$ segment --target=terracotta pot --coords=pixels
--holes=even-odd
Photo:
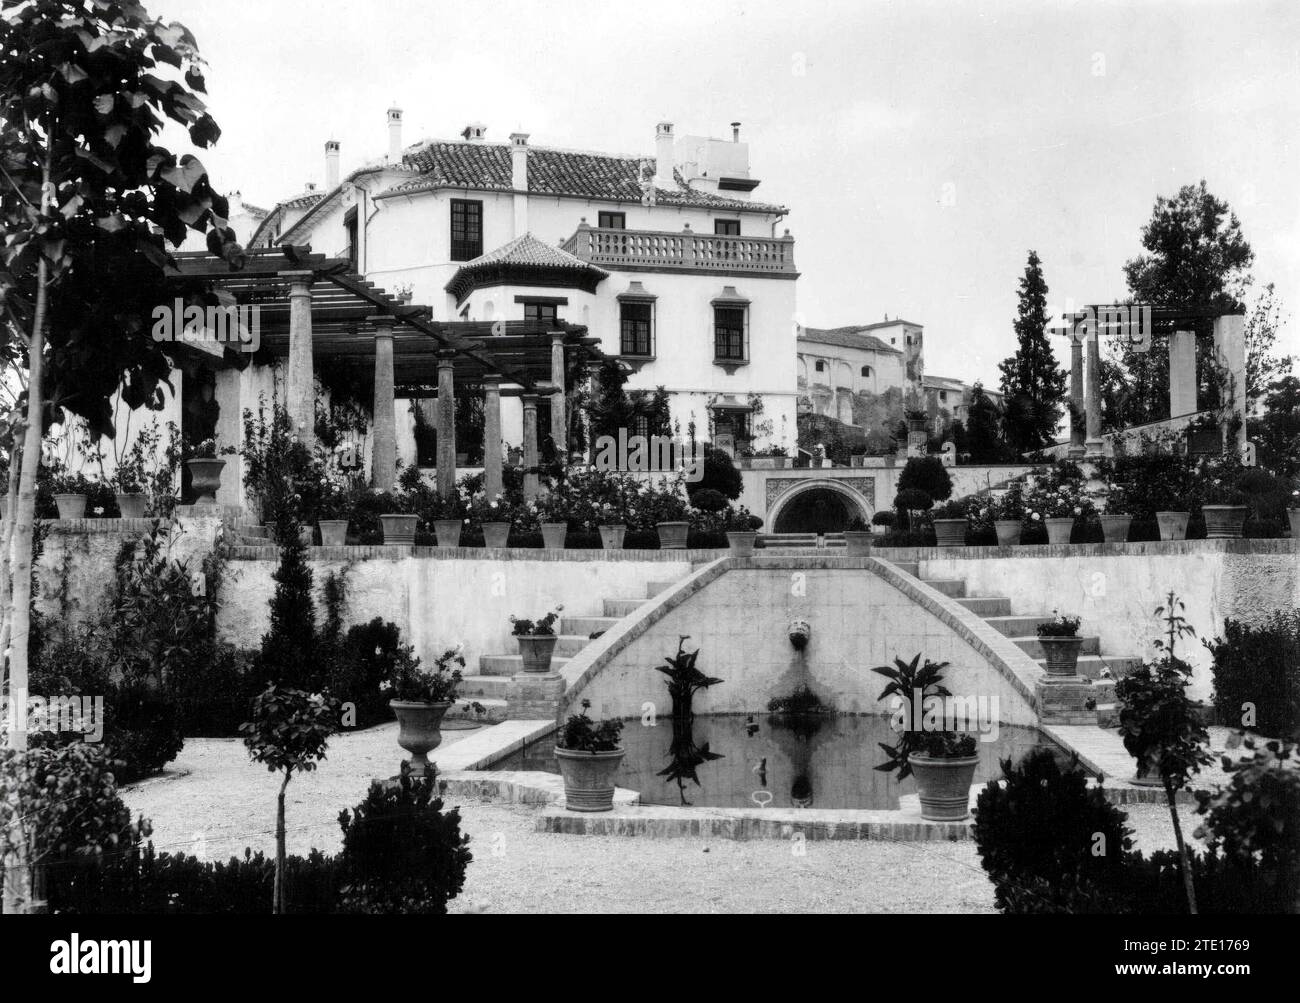
[[[349,521],[345,519],[341,520],[318,520],[318,526],[320,531],[322,546],[332,547],[345,546]]]
[[[549,672],[554,650],[559,638],[553,634],[549,635],[517,635],[516,638],[522,659],[524,672],[543,674]]]
[[[1246,506],[1214,505],[1202,505],[1202,511],[1206,525],[1206,539],[1241,538],[1247,511]]]
[[[690,523],[683,521],[667,521],[657,523],[660,545],[660,549],[667,550],[671,549],[675,550],[687,548],[687,537]]]
[[[863,557],[870,556],[872,543],[872,533],[868,531],[850,531],[846,530],[843,534],[846,544],[847,555],[851,557]]]
[[[67,494],[56,494],[55,499],[58,509],[60,519],[84,519],[87,495],[78,493],[69,493]]]
[[[1049,676],[1077,676],[1077,660],[1083,641],[1082,637],[1048,637],[1040,636],[1038,639],[1042,647],[1046,662],[1046,671]]]
[[[384,545],[393,546],[410,546],[414,544],[414,540],[418,517],[412,514],[381,514],[380,518],[382,524]]]
[[[789,467],[790,457],[780,457],[773,457],[774,463],[774,469],[786,469]]]
[[[486,547],[496,549],[507,548],[509,533],[511,526],[509,522],[484,522],[481,527],[483,532]]]
[[[753,556],[757,537],[757,533],[752,531],[728,531],[726,535],[731,553],[735,556],[742,557]]]
[[[299,526],[299,538],[303,546],[310,547],[314,545],[314,537],[315,531],[313,526]]]
[[[1288,509],[1288,516],[1290,527],[1290,535],[1293,540],[1300,540],[1300,509]]]
[[[1127,542],[1132,519],[1132,515],[1120,514],[1104,514],[1099,517],[1105,542],[1110,543],[1122,543]]]
[[[567,533],[567,523],[559,523],[542,523],[541,526],[544,548],[550,550],[564,550]]]
[[[434,525],[438,547],[453,548],[458,547],[463,524],[461,519],[440,519],[434,521]]]
[[[196,502],[202,504],[215,504],[216,500],[215,495],[220,486],[222,470],[226,464],[226,460],[219,458],[199,458],[186,461],[191,474],[191,485],[196,494]]]
[[[566,810],[584,812],[597,812],[613,810],[614,778],[624,756],[624,749],[593,753],[567,750],[555,747],[555,755],[565,786]]]
[[[1047,532],[1049,545],[1069,544],[1075,520],[1071,517],[1052,517],[1044,520]]]
[[[433,703],[391,700],[389,704],[396,716],[399,723],[398,745],[412,754],[409,761],[413,773],[421,776],[429,762],[427,754],[441,744],[440,724],[447,711],[452,705],[451,701]]]
[[[627,526],[623,524],[615,524],[613,525],[598,525],[603,550],[622,550]]]
[[[119,493],[115,495],[121,518],[126,519],[140,519],[145,517],[147,509],[147,498],[143,493],[137,492]]]
[[[912,768],[921,805],[921,815],[923,819],[935,821],[961,821],[969,816],[970,790],[978,762],[978,756],[947,759],[912,754],[907,758]]]
[[[1186,536],[1186,531],[1190,513],[1186,511],[1157,511],[1156,515],[1160,540],[1184,540]]]
[[[963,518],[938,518],[933,520],[933,524],[936,536],[937,546],[943,548],[960,547],[965,545],[965,536],[967,528],[967,520]]]
[[[994,524],[999,546],[1014,546],[1019,544],[1022,530],[1022,522],[1018,520],[995,520]]]

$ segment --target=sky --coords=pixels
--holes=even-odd
[[[798,268],[800,321],[824,328],[901,317],[925,326],[927,372],[997,385],[997,362],[1015,350],[1016,292],[1030,248],[1042,259],[1052,311],[1124,297],[1123,263],[1140,252],[1140,232],[1157,198],[1201,179],[1234,209],[1256,254],[1255,284],[1275,283],[1285,314],[1300,308],[1300,4],[1293,0],[1142,2],[880,2],[695,0],[691,2],[360,0],[151,0],[152,14],[190,27],[208,64],[209,108],[224,131],[218,146],[200,154],[218,187],[265,207],[324,178],[324,142],[339,139],[343,173],[387,151],[386,108],[395,103],[404,110],[404,142],[456,136],[468,121],[487,123],[489,141],[528,131],[532,144],[653,157],[655,122],[672,120],[678,133],[730,137],[730,121],[741,121],[759,199],[786,204]],[[1299,324],[1293,317],[1281,333],[1285,348],[1300,352]]]

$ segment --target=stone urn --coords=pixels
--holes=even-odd
[[[380,519],[382,524],[384,546],[414,546],[415,533],[419,517],[413,514],[381,514]]]
[[[1174,540],[1184,540],[1190,515],[1188,511],[1157,511],[1156,516],[1160,539],[1165,541]]]
[[[541,523],[541,530],[544,548],[548,550],[564,550],[568,530],[567,523],[559,522],[557,523]]]
[[[147,497],[141,492],[129,492],[127,493],[117,493],[115,497],[119,509],[120,517],[124,519],[141,519],[145,517],[147,509]]]
[[[997,538],[998,546],[1015,546],[1019,544],[1022,530],[1022,520],[1008,519],[995,520],[994,525]]]
[[[612,525],[598,525],[603,550],[622,550],[627,527],[625,524],[614,524]]]
[[[60,519],[79,519],[84,518],[87,499],[86,494],[76,493],[62,493],[54,495]]]
[[[341,520],[318,520],[318,526],[321,537],[321,545],[328,547],[338,547],[346,545],[346,541],[349,521],[345,519]]]
[[[747,557],[753,555],[757,538],[757,533],[753,531],[727,531],[726,535],[731,554],[738,557]]]
[[[1047,675],[1055,677],[1077,676],[1077,662],[1083,639],[1077,636],[1066,637],[1040,636],[1038,639],[1044,652]]]
[[[938,518],[933,520],[937,546],[943,548],[959,547],[964,546],[967,526],[967,520],[963,518],[950,519]]]
[[[556,746],[555,755],[565,785],[566,810],[582,812],[599,812],[612,810],[615,786],[614,779],[625,753],[623,749],[601,752],[588,752],[562,749]]]
[[[934,758],[917,754],[907,757],[916,781],[923,819],[934,821],[962,821],[969,816],[970,790],[978,762],[978,756],[954,758]]]
[[[1070,544],[1074,521],[1073,517],[1051,517],[1044,520],[1048,537],[1049,545]]]
[[[1207,539],[1241,538],[1247,511],[1246,506],[1218,505],[1202,505],[1202,511],[1205,521]],[[1296,523],[1292,520],[1293,528]]]
[[[511,526],[510,522],[483,522],[482,529],[486,548],[500,549],[507,547],[509,534]]]
[[[1122,543],[1127,542],[1132,519],[1132,515],[1122,514],[1104,514],[1099,517],[1105,542],[1110,543]]]
[[[546,635],[516,635],[523,666],[523,671],[527,673],[544,674],[549,672],[553,655],[558,639],[553,633]]]
[[[657,528],[661,550],[683,550],[687,548],[687,542],[689,523],[685,521],[667,521],[657,523]]]
[[[198,458],[189,460],[186,464],[191,474],[191,485],[196,494],[196,504],[216,504],[216,493],[220,486],[222,470],[226,464],[226,460],[219,458]]]
[[[851,557],[869,557],[871,552],[873,534],[869,531],[855,530],[845,530],[843,534],[846,544],[847,555]]]
[[[390,700],[389,704],[393,710],[399,723],[398,745],[412,754],[409,761],[412,772],[419,776],[429,764],[427,754],[438,747],[442,740],[440,725],[447,711],[453,705],[450,701],[431,703],[425,702]]]
[[[461,519],[439,519],[434,521],[437,544],[440,548],[454,548],[459,546],[463,523]]]

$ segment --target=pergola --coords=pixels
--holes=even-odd
[[[523,407],[525,493],[536,496],[538,452],[537,405],[542,396],[551,398],[551,436],[561,460],[569,453],[564,391],[566,366],[575,357],[591,365],[604,358],[596,339],[581,325],[529,321],[455,322],[433,320],[431,308],[404,302],[356,274],[350,260],[313,253],[309,246],[285,246],[249,251],[244,266],[234,271],[222,257],[203,252],[178,252],[169,274],[180,293],[222,288],[240,305],[256,308],[262,349],[287,360],[286,407],[297,431],[310,442],[315,434],[314,363],[327,357],[345,366],[368,367],[374,371],[373,484],[384,491],[393,488],[396,466],[396,398],[429,394],[421,388],[436,387],[437,488],[448,495],[455,485],[455,400],[457,388],[481,387],[484,397],[485,488],[490,495],[502,491],[501,395],[520,395]]]

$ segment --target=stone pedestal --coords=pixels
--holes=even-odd
[[[1170,416],[1175,418],[1195,412],[1197,408],[1196,341],[1195,333],[1191,331],[1175,331],[1169,341],[1169,376]]]
[[[1097,724],[1096,689],[1089,678],[1077,676],[1045,677],[1038,680],[1035,686],[1036,700],[1040,724]],[[1094,706],[1089,710],[1086,705],[1088,700],[1094,700]]]
[[[372,483],[376,489],[387,492],[392,491],[395,483],[397,454],[396,437],[393,325],[391,318],[378,317],[371,320],[375,328],[375,352],[373,418]]]
[[[524,720],[557,720],[565,691],[565,679],[558,673],[520,673],[513,676],[507,690],[507,719]]]

